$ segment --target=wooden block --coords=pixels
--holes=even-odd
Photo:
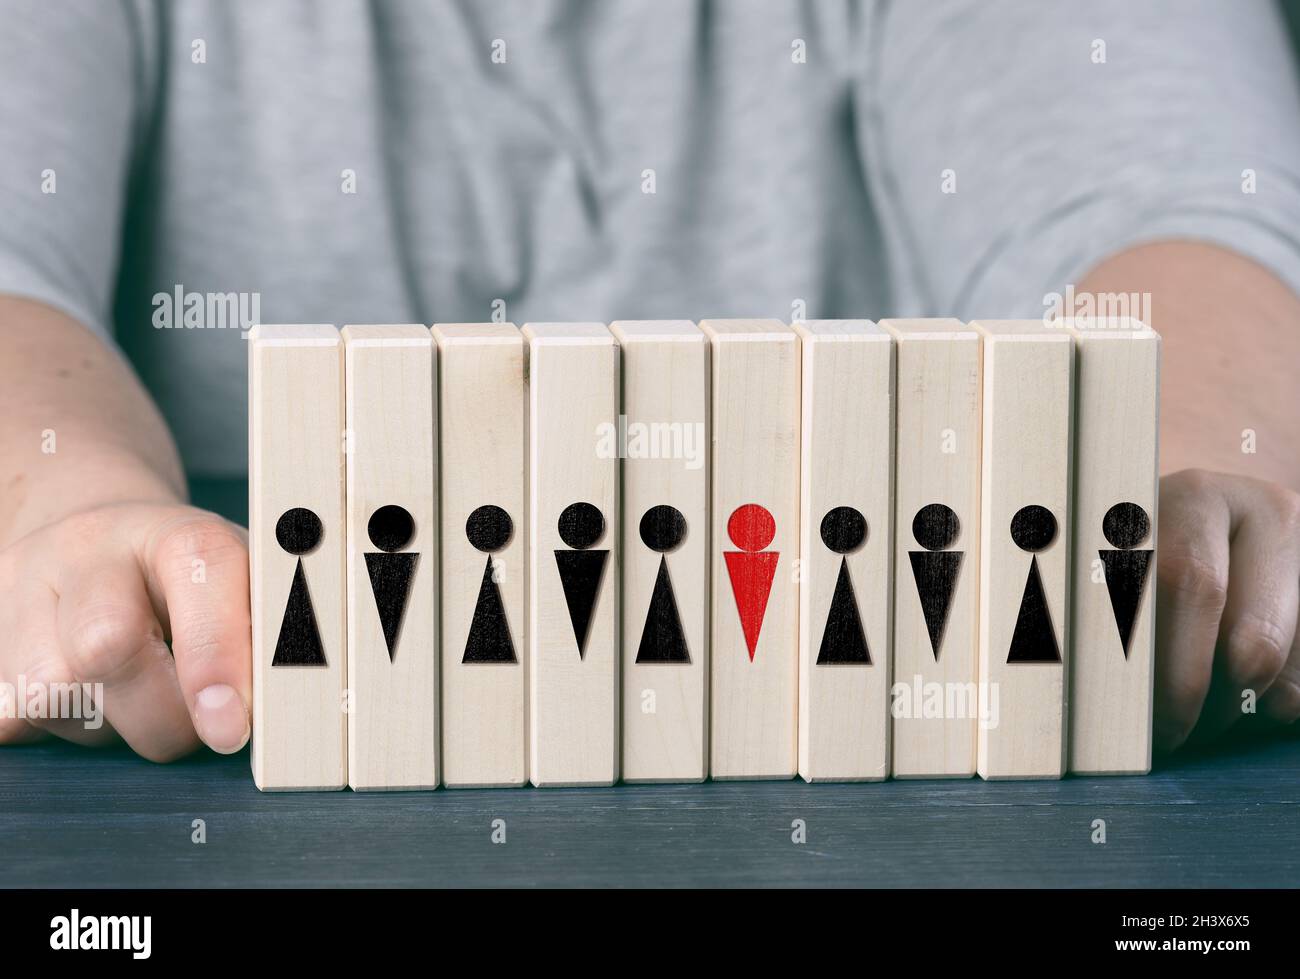
[[[526,323],[523,332],[529,347],[529,627],[529,774],[534,785],[609,785],[619,776],[618,706],[619,530],[617,451],[604,451],[619,414],[619,348],[611,333],[599,323]]]
[[[525,350],[522,335],[513,324],[435,324],[440,370],[440,416],[449,421],[441,431],[442,578],[442,765],[445,786],[518,786],[527,781],[525,589],[528,547],[526,512],[526,401]]]
[[[1067,331],[1035,321],[984,321],[974,325],[983,340],[983,411],[980,575],[980,679],[989,686],[990,708],[996,700],[996,723],[978,725],[978,772],[985,778],[1057,778],[1063,774],[1066,754],[1065,722],[1068,619],[1071,471],[1073,340]]]
[[[622,321],[610,325],[621,347],[624,428],[622,434],[623,549],[622,706],[622,776],[628,782],[702,781],[707,775],[708,580],[709,555],[708,444],[709,346],[706,336],[690,321]]]
[[[1136,320],[1104,321],[1086,329],[1070,328],[1075,340],[1076,361],[1073,598],[1070,623],[1070,771],[1097,774],[1147,773],[1151,767],[1154,639],[1154,580],[1158,487],[1158,425],[1160,336]]]
[[[710,773],[713,778],[791,778],[796,772],[797,760],[798,607],[800,368],[798,337],[792,329],[774,320],[710,320],[700,323],[712,343],[713,490],[712,500]]]
[[[855,781],[884,779],[889,771],[893,516],[894,352],[890,334],[867,320],[809,321],[795,326],[800,339],[802,370],[800,509],[799,666],[798,745],[800,774],[806,781]]]
[[[346,783],[345,658],[343,388],[342,342],[333,325],[256,325],[249,335],[249,508],[254,717],[251,754],[255,783],[262,790],[341,789]]]
[[[429,328],[418,325],[344,326],[343,331],[346,420],[347,568],[348,778],[353,790],[430,789],[438,785],[437,595],[438,549],[436,454],[435,354]]]
[[[882,320],[896,340],[895,575],[892,735],[894,777],[970,777],[976,770],[976,730],[983,704],[978,683],[979,511],[981,429],[980,335],[952,319]]]

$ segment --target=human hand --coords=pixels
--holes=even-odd
[[[153,502],[109,504],[72,514],[31,532],[0,551],[0,682],[31,694],[38,684],[102,684],[99,724],[72,717],[0,717],[0,745],[52,735],[82,744],[97,745],[123,740],[140,755],[155,761],[170,761],[195,749],[202,741],[221,753],[235,752],[247,742],[250,730],[251,658],[247,537],[243,530],[217,516],[186,505]],[[50,713],[61,713],[56,695]]]
[[[1300,495],[1281,485],[1247,477],[1189,469],[1163,477],[1160,484],[1157,583],[1154,741],[1158,749],[1173,750],[1194,734],[1197,741],[1223,734],[1253,706],[1261,716],[1286,725],[1300,719],[1300,645],[1297,641],[1297,618],[1300,605]]]

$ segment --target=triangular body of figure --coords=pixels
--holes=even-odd
[[[466,527],[467,537],[476,549],[488,554],[462,660],[463,663],[516,663],[517,658],[500,589],[494,573],[492,553],[504,547],[513,534],[513,522],[504,509],[492,505],[486,505],[477,508],[469,517]]]
[[[380,552],[366,552],[364,556],[377,611],[390,660],[394,660],[400,631],[419,557],[418,553],[396,553],[409,544],[414,535],[414,522],[410,512],[397,505],[386,505],[375,510],[368,523],[368,537]]]
[[[779,552],[760,552],[775,538],[775,521],[770,512],[757,503],[739,506],[728,519],[728,536],[740,550],[723,552],[750,660],[753,661],[779,558]]]
[[[556,562],[580,658],[585,658],[586,642],[609,550],[590,550],[591,546],[603,535],[605,523],[599,509],[590,503],[578,502],[565,508],[557,522],[560,538],[574,550],[554,550]]]
[[[1128,655],[1133,627],[1144,592],[1153,550],[1135,550],[1149,535],[1151,521],[1145,511],[1136,503],[1122,502],[1110,507],[1103,519],[1103,534],[1116,550],[1101,549],[1097,552],[1103,564],[1109,597],[1125,659]]]
[[[924,550],[909,552],[910,564],[934,658],[937,662],[964,552],[943,550],[955,542],[959,532],[959,523],[956,513],[945,504],[933,503],[920,508],[913,519],[912,534]]]
[[[1007,658],[1007,663],[1060,663],[1061,658],[1042,582],[1036,555],[1032,557]],[[1022,508],[1013,516],[1010,533],[1018,547],[1030,553],[1044,550],[1055,539],[1057,527],[1055,518],[1044,506],[1032,505]]]
[[[816,662],[820,665],[845,664],[871,664],[871,659],[846,558],[842,557],[837,579]],[[831,509],[823,518],[820,528],[821,538],[828,548],[838,554],[845,555],[858,549],[865,540],[867,527],[864,516],[854,508],[843,506]]]
[[[836,664],[871,664],[871,659],[850,578],[846,559],[842,559],[835,589],[817,660],[817,665]]]
[[[934,659],[938,660],[953,595],[960,571],[963,554],[958,551],[909,551],[910,564],[930,642]]]
[[[690,657],[667,567],[666,559],[662,556],[636,659],[636,663],[690,663]]]
[[[406,554],[365,553],[364,557],[390,661],[395,657],[396,647],[419,554]]]
[[[297,556],[294,575],[272,660],[272,666],[327,666],[326,659],[301,557],[314,550],[323,538],[323,526],[315,513],[305,508],[292,508],[281,515],[276,526],[277,543],[287,552]]]
[[[676,548],[684,538],[686,531],[685,516],[675,508],[667,505],[658,505],[647,510],[640,523],[640,534],[644,544],[662,555],[638,649],[636,663],[690,663],[689,651],[672,585],[666,558],[666,553]]]
[[[486,562],[463,656],[462,663],[513,663],[517,660],[499,587],[495,580],[492,560],[489,555]]]

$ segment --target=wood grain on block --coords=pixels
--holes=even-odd
[[[343,425],[343,354],[341,338],[333,325],[256,325],[249,334],[249,509],[253,676],[252,766],[255,782],[263,790],[341,789],[346,783],[345,539]]]
[[[1072,603],[1070,626],[1070,771],[1097,774],[1147,773],[1151,767],[1154,636],[1154,587],[1158,486],[1158,414],[1161,341],[1159,335],[1136,320],[1070,324],[1076,353],[1074,533]]]
[[[352,789],[428,789],[438,786],[437,592],[438,550],[436,449],[435,352],[429,328],[419,325],[352,325],[343,327],[346,422],[347,521],[348,775]]]
[[[980,339],[977,332],[954,319],[882,320],[896,340],[896,416],[892,748],[894,777],[970,777],[976,770],[976,729],[981,707],[978,683],[979,514],[981,421]]]
[[[712,343],[712,423],[713,433],[712,499],[710,771],[713,778],[791,778],[797,769],[798,606],[800,366],[798,338],[794,331],[776,320],[708,320],[700,324]]]
[[[527,781],[526,662],[527,645],[525,595],[528,551],[526,457],[526,353],[521,332],[512,324],[436,324],[433,329],[439,351],[441,438],[442,651],[441,656],[443,782],[447,787],[516,786]]]
[[[523,327],[529,350],[529,600],[529,774],[535,786],[611,784],[619,778],[619,681],[618,456],[607,449],[610,429],[616,431],[619,408],[619,347],[605,326],[598,323],[538,323]]]
[[[1056,778],[1063,775],[1066,755],[1066,698],[1070,535],[1073,341],[1068,331],[1033,321],[983,321],[974,325],[983,340],[983,418],[980,574],[980,677],[997,703],[996,722],[978,725],[978,772],[985,778]]]
[[[708,481],[709,341],[690,321],[622,321],[610,326],[621,347],[623,415],[622,630],[622,777],[627,781],[701,781],[707,774],[707,722],[709,517]]]
[[[800,774],[808,781],[885,779],[889,771],[890,638],[893,522],[894,350],[890,334],[869,321],[845,320],[797,323],[802,363],[802,408],[800,498],[799,679],[798,740]]]

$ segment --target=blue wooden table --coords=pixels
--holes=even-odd
[[[1208,752],[1175,759],[1147,777],[1067,779],[1059,782],[899,781],[871,784],[736,783],[591,789],[441,790],[437,792],[262,794],[253,786],[246,753],[222,758],[208,753],[161,767],[121,750],[98,751],[53,743],[0,750],[0,841],[6,886],[226,886],[739,885],[1220,887],[1300,885],[1300,739],[1235,740]],[[793,843],[795,820],[803,820],[807,842]],[[1095,843],[1095,820],[1105,820],[1105,843]],[[206,842],[195,843],[195,820],[202,820]]]

